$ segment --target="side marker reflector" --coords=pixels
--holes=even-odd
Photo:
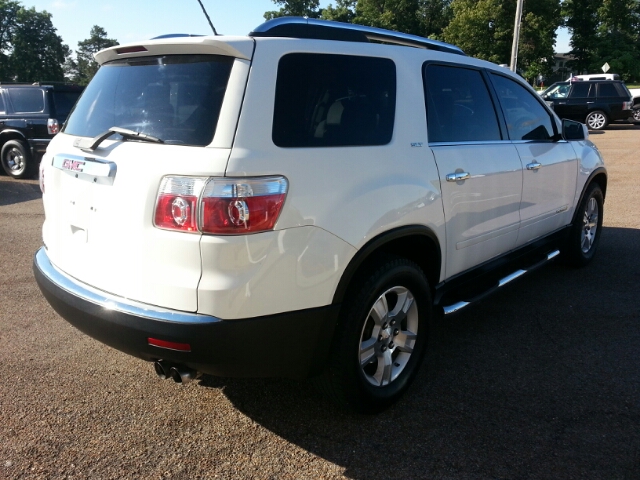
[[[148,344],[155,347],[184,352],[191,352],[190,344],[174,342],[152,338],[148,337]]]

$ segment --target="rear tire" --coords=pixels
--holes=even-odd
[[[566,261],[570,265],[577,267],[583,267],[590,263],[595,255],[599,242],[602,229],[603,215],[603,195],[600,186],[596,183],[592,183],[588,187],[582,200],[577,210],[574,222],[571,228],[569,236],[563,253]]]
[[[375,262],[364,277],[364,282],[350,289],[344,302],[331,351],[327,368],[317,382],[323,391],[337,403],[349,410],[364,413],[378,413],[397,401],[407,389],[415,377],[425,354],[433,315],[431,297],[427,279],[418,265],[404,258],[385,257]]]
[[[585,122],[590,130],[602,130],[608,126],[609,120],[605,112],[598,110],[596,110],[589,113],[586,118]]]
[[[3,145],[0,155],[0,161],[5,172],[11,177],[16,179],[31,178],[35,174],[36,167],[28,148],[24,142],[19,140],[9,140]]]

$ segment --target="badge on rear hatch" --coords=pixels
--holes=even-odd
[[[58,154],[53,157],[52,163],[53,167],[57,168],[68,174],[75,176],[76,178],[94,183],[106,185],[112,185],[116,174],[117,168],[116,164],[110,161],[94,158],[71,155]]]

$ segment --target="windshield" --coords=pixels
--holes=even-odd
[[[200,146],[208,145],[212,141],[232,64],[234,58],[214,55],[170,55],[120,60],[108,63],[100,68],[75,107],[63,131],[68,134],[86,137],[94,137],[114,127],[120,127],[156,137],[167,143]]]
[[[559,84],[551,87],[542,94],[546,98],[566,98],[570,89],[570,84]]]

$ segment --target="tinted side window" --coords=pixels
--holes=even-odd
[[[466,68],[437,65],[428,65],[425,72],[428,130],[429,142],[453,142],[502,140],[495,110],[486,85],[480,72]]]
[[[4,113],[6,110],[4,99],[4,94],[5,96],[6,92],[0,92],[0,112]]]
[[[67,92],[53,91],[53,97],[56,109],[56,115],[61,118],[66,118],[74,105],[80,96],[80,92]]]
[[[44,92],[38,88],[12,88],[7,90],[9,96],[14,109],[15,113],[39,113],[44,111]]]
[[[570,97],[574,97],[585,98],[591,96],[595,96],[595,93],[592,88],[596,84],[576,82],[573,85],[570,95]]]
[[[551,116],[536,97],[524,87],[516,82],[500,75],[492,74],[491,76],[501,104],[506,120],[510,138],[514,140],[551,140],[554,136],[554,130]]]
[[[615,84],[607,83],[601,83],[603,84],[599,84],[599,96],[604,97],[618,97],[619,95],[614,85]]]
[[[297,53],[284,56],[279,62],[275,100],[272,136],[274,144],[281,147],[316,147],[382,145],[390,142],[393,134],[396,94],[396,70],[393,61],[381,58],[341,55]]]

